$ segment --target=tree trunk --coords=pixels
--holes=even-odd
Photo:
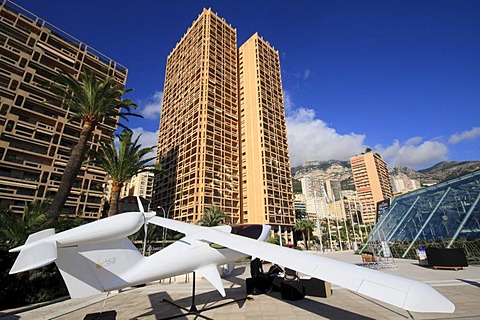
[[[112,182],[112,187],[110,199],[110,207],[108,213],[108,215],[109,217],[117,214],[118,212],[118,202],[122,185],[121,184],[113,183]]]
[[[310,236],[311,230],[309,229],[307,229],[307,241],[309,244],[310,240]],[[308,251],[308,247],[307,245],[307,249]]]
[[[46,212],[46,215],[49,222],[55,222],[61,214],[70,192],[73,185],[76,180],[86,153],[87,145],[90,135],[93,130],[93,124],[90,122],[85,122],[82,128],[78,142],[72,149],[71,155],[65,168],[58,190],[53,199],[52,202]]]
[[[304,231],[302,231],[302,236],[305,247],[305,248],[308,252],[308,246],[306,240]]]

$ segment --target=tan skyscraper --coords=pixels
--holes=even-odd
[[[379,155],[372,152],[367,152],[367,153],[350,158],[353,176],[363,221],[366,224],[375,222],[376,216],[376,204],[380,201],[391,198],[393,195],[393,191],[388,171],[387,165],[383,159]]]
[[[156,179],[154,193],[153,207],[172,208],[168,216],[184,221],[198,222],[206,208],[218,206],[229,216],[228,223],[240,223],[239,178],[237,65],[236,30],[229,25],[210,10],[205,9],[189,29],[167,58],[167,62],[157,154],[161,161],[165,174]]]
[[[270,224],[275,227],[282,226],[289,226],[290,232],[295,222],[291,173],[288,148],[282,86],[281,82],[280,65],[278,52],[259,36],[255,34],[239,48],[239,79],[241,166],[241,189],[243,222],[248,223],[259,223]]]
[[[275,227],[284,226],[290,231],[295,222],[289,158],[278,52],[256,34],[240,48],[237,61],[236,30],[210,10],[205,8],[167,58],[167,64],[157,154],[166,172],[155,180],[153,207],[173,208],[168,216],[185,221],[198,222],[206,208],[218,206],[229,216],[228,223],[269,223]]]
[[[57,190],[72,147],[77,143],[81,128],[79,122],[68,122],[71,113],[60,106],[60,101],[52,103],[52,97],[48,90],[42,88],[41,83],[51,81],[58,72],[66,72],[77,78],[83,68],[91,69],[99,77],[113,76],[120,84],[124,85],[127,77],[127,70],[119,64],[40,18],[11,2],[3,1],[0,5],[0,207],[22,212],[26,201],[42,200],[52,196]],[[97,219],[100,215],[104,196],[103,192],[107,173],[90,164],[83,166],[64,208],[64,212],[81,215],[86,218]],[[97,145],[99,140],[108,141],[116,127],[116,119],[99,124],[93,133],[93,143]]]

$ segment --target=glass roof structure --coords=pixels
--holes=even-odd
[[[428,187],[399,196],[395,198],[389,209],[379,220],[369,237],[369,242],[387,242],[394,257],[416,259],[416,249],[423,247],[454,248],[463,247],[470,263],[480,263],[480,170],[469,174]]]

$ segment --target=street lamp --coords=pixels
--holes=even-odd
[[[164,242],[164,246],[165,244],[166,230],[164,226],[163,228],[162,237],[162,241]],[[163,215],[165,219],[166,215],[165,211],[162,206],[158,206],[157,208],[157,212],[159,208],[160,209],[163,211]]]
[[[173,202],[169,207],[166,213],[164,209],[162,206],[158,206],[157,208],[157,212],[159,208],[160,209],[163,211],[163,217],[165,218],[169,218],[169,213],[174,204]],[[162,236],[164,244],[165,246],[166,236],[166,229],[164,226]]]

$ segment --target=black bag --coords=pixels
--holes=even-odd
[[[299,281],[287,281],[281,283],[281,295],[282,299],[286,300],[295,301],[303,299],[305,296],[305,290],[302,283]]]
[[[268,278],[264,277],[257,277],[255,278],[247,278],[246,281],[246,288],[247,294],[257,295],[261,294],[265,294],[268,288]]]

